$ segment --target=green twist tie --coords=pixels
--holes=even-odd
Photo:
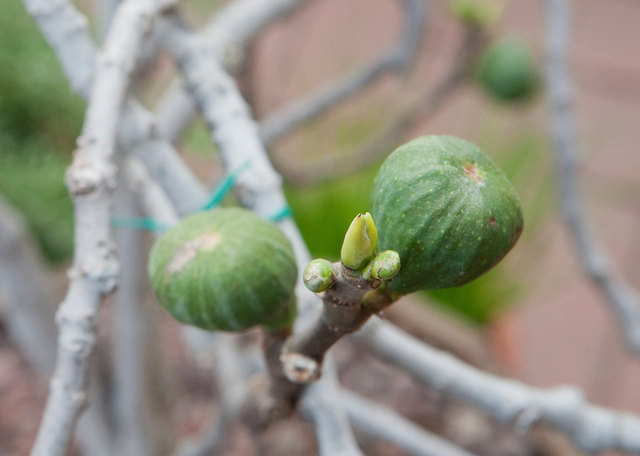
[[[210,200],[203,206],[201,210],[208,210],[218,205],[224,198],[229,191],[233,186],[238,176],[250,166],[250,162],[246,162],[226,175],[214,189],[211,194]]]
[[[148,217],[121,217],[115,216],[111,218],[110,226],[114,228],[121,229],[132,229],[147,230],[153,232],[162,232],[167,231],[170,227],[164,224],[160,223],[153,219]]]

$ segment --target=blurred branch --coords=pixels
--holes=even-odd
[[[331,82],[311,93],[295,100],[264,119],[260,126],[260,137],[265,145],[270,145],[299,125],[314,118],[340,103],[344,102],[354,95],[359,93],[386,73],[405,71],[416,56],[424,26],[426,11],[424,0],[403,0],[405,21],[404,32],[398,42],[372,62],[354,71]]]
[[[472,456],[472,454],[440,437],[429,432],[397,414],[392,410],[343,389],[340,393],[340,401],[344,404],[346,412],[355,425],[369,435],[377,439],[383,439],[393,443],[403,450],[418,456]]]
[[[358,447],[342,403],[338,387],[337,375],[335,364],[332,359],[328,356],[322,379],[306,387],[306,393],[302,398],[299,404],[299,411],[313,423],[318,443],[320,456],[362,456],[362,453]]]
[[[24,222],[19,214],[0,198],[0,288],[2,295],[0,299],[4,305],[1,314],[9,336],[31,367],[41,374],[49,376],[52,370],[55,353],[55,340],[54,309],[46,304],[54,294],[44,264],[35,246],[35,241],[29,236]]]
[[[192,338],[189,345],[198,352],[202,354],[205,343],[215,351],[212,356],[215,360],[210,367],[216,374],[221,400],[219,406],[220,410],[216,419],[198,435],[181,443],[174,454],[176,456],[208,456],[221,450],[227,439],[229,431],[241,412],[244,400],[249,394],[247,373],[244,368],[246,363],[245,355],[238,345],[238,339],[236,335],[219,333],[221,334],[207,334],[205,338],[197,341]]]
[[[290,13],[295,9],[306,3],[310,0],[237,0],[228,3],[215,13],[214,17],[199,34],[203,41],[226,69],[232,72],[243,60],[246,49],[258,34],[277,19]],[[159,102],[156,114],[159,130],[169,142],[176,142],[197,111],[193,99],[181,83],[174,83],[171,88]]]
[[[166,380],[160,353],[156,348],[158,344],[157,315],[144,297],[147,289],[145,272],[146,267],[145,232],[134,229],[119,229],[114,234],[121,266],[118,289],[115,298],[114,345],[115,407],[118,441],[117,454],[146,456],[147,455],[160,456],[168,453],[173,441],[170,410],[167,401]],[[129,185],[122,181],[116,192],[116,213],[121,217],[138,217],[140,213],[136,199]],[[130,175],[132,166],[130,165],[125,173]],[[121,172],[120,179],[125,178]]]
[[[487,42],[487,34],[481,29],[468,25],[465,31],[465,36],[456,55],[456,59],[442,78],[432,87],[427,87],[420,95],[412,97],[393,112],[386,124],[354,151],[349,152],[343,161],[331,155],[324,154],[304,168],[296,164],[294,160],[274,161],[274,165],[288,183],[295,185],[308,185],[328,179],[346,176],[372,164],[387,156],[404,138],[408,132],[427,117],[434,114],[453,93],[464,83],[470,68]]]
[[[579,186],[577,169],[579,152],[574,128],[572,84],[568,72],[568,50],[570,18],[570,8],[567,0],[547,0],[547,84],[550,101],[551,118],[550,129],[554,148],[561,207],[566,219],[584,270],[591,280],[607,299],[616,315],[628,347],[636,353],[640,352],[640,296],[623,278],[614,272],[609,255],[592,232]]]
[[[544,422],[560,430],[584,451],[593,452],[614,449],[628,453],[640,452],[640,417],[635,415],[589,404],[580,390],[571,386],[548,388],[535,388],[517,381],[505,379],[486,373],[466,364],[447,353],[434,349],[382,320],[374,319],[353,337],[358,343],[383,359],[407,371],[417,380],[449,396],[476,405],[500,421],[510,423],[523,430],[527,430],[537,422]]]
[[[103,297],[115,289],[118,266],[110,233],[110,206],[114,183],[114,171],[112,161],[118,120],[129,82],[129,73],[135,64],[136,53],[154,15],[169,5],[170,1],[138,2],[128,1],[119,8],[108,36],[94,78],[82,133],[73,162],[67,172],[67,184],[75,206],[75,248],[73,265],[69,273],[71,282],[67,294],[56,315],[59,328],[58,347],[56,366],[50,385],[50,393],[32,455],[60,455],[67,451],[76,420],[86,403],[87,372],[96,337],[97,311]]]

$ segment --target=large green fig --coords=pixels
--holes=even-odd
[[[531,52],[526,43],[518,39],[506,37],[498,40],[491,45],[480,61],[477,69],[476,76],[479,83],[489,94],[502,101],[515,101],[530,98],[535,92],[538,86],[539,78]]]
[[[157,240],[151,251],[148,267],[151,285],[159,301],[168,312],[179,321],[205,329],[230,331],[241,330],[257,325],[262,325],[273,330],[290,326],[295,316],[294,288],[296,283],[297,271],[293,250],[288,240],[275,224],[260,217],[247,210],[238,208],[219,208],[188,216]]]
[[[391,249],[398,252],[402,266],[399,273],[389,284],[390,289],[400,293],[407,293],[421,289],[432,289],[458,286],[473,280],[498,263],[516,242],[523,228],[523,221],[520,204],[513,187],[504,174],[483,151],[470,142],[451,136],[425,136],[411,141],[395,150],[384,162],[375,179],[371,196],[373,217],[378,229],[378,245],[381,250]]]

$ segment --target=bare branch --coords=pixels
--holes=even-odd
[[[207,191],[197,180],[169,143],[160,138],[152,115],[138,102],[129,97],[125,105],[118,132],[119,143],[145,162],[151,174],[165,189],[179,211],[184,214],[199,209],[207,198]],[[97,50],[88,30],[86,18],[67,0],[59,0],[53,3],[42,0],[24,0],[26,6],[58,58],[64,71],[71,83],[72,89],[85,98],[88,97],[94,72],[94,63],[97,57]]]
[[[466,364],[447,353],[434,349],[380,319],[372,319],[362,330],[353,336],[357,342],[388,362],[404,369],[420,382],[450,396],[478,406],[500,421],[510,423],[524,430],[539,422],[545,422],[563,432],[585,451],[593,452],[615,449],[629,453],[640,452],[640,416],[588,404],[580,390],[570,385],[546,389],[532,387],[517,381],[505,379],[486,373]]]
[[[67,173],[67,183],[75,205],[75,248],[73,266],[69,273],[71,281],[68,292],[56,315],[59,327],[58,350],[55,371],[50,384],[50,393],[37,439],[31,454],[38,455],[61,455],[67,450],[76,420],[86,403],[87,370],[95,339],[97,311],[102,298],[115,288],[118,266],[110,233],[110,205],[115,176],[112,161],[117,124],[129,81],[129,74],[135,63],[137,49],[155,13],[171,3],[167,2],[131,2],[123,3],[119,9],[99,60],[83,128],[74,160]]]
[[[269,116],[260,123],[260,136],[265,145],[270,145],[302,123],[310,120],[359,93],[386,73],[404,71],[415,57],[423,30],[426,12],[425,2],[421,0],[402,0],[404,7],[405,24],[403,33],[398,42],[372,62],[346,75],[342,76],[311,93],[292,102]]]
[[[335,364],[330,357],[325,364],[324,374],[321,380],[313,384],[308,385],[299,405],[300,412],[314,423],[320,456],[362,456],[361,452],[357,446],[351,427],[341,403],[340,393],[338,388]]]
[[[226,4],[223,8],[216,12],[214,17],[199,34],[227,70],[232,72],[244,58],[245,50],[258,34],[277,19],[290,13],[295,9],[305,4],[308,0],[239,0]],[[159,130],[166,139],[173,143],[178,139],[196,112],[196,107],[193,100],[181,83],[175,83],[164,97],[159,101],[156,116]]]
[[[158,345],[157,314],[144,297],[148,288],[145,281],[146,255],[144,248],[144,232],[132,228],[115,231],[115,239],[121,266],[118,290],[115,297],[115,313],[114,330],[117,336],[114,340],[115,411],[118,440],[117,454],[160,455],[167,453],[173,439],[170,413],[167,400],[166,381]],[[118,186],[116,198],[116,213],[122,217],[138,217],[140,212],[132,191],[126,183]]]
[[[469,25],[465,32],[465,37],[456,55],[456,59],[442,78],[432,87],[428,87],[418,96],[413,96],[403,103],[398,101],[399,107],[389,114],[389,120],[369,138],[340,160],[331,154],[323,154],[303,168],[291,160],[283,161],[274,161],[274,165],[288,183],[295,185],[308,185],[328,179],[346,176],[382,159],[401,142],[409,130],[429,116],[434,114],[443,104],[464,82],[470,67],[487,42],[485,31]]]
[[[418,456],[473,456],[469,452],[436,435],[429,432],[385,407],[361,397],[344,389],[340,393],[340,401],[344,404],[346,412],[355,425],[372,437],[388,440],[404,450]]]
[[[46,305],[52,295],[52,288],[47,276],[43,261],[34,245],[34,241],[27,233],[27,229],[22,218],[0,197],[0,289],[2,293],[1,300],[4,306],[2,315],[9,335],[29,364],[39,373],[48,375],[52,372],[55,353],[53,342],[55,341],[54,308]]]
[[[550,128],[555,154],[560,201],[562,210],[566,219],[584,270],[608,301],[616,315],[628,347],[636,353],[640,353],[640,296],[625,280],[614,272],[608,253],[592,232],[579,186],[577,167],[579,153],[574,126],[572,85],[568,72],[568,53],[570,10],[567,0],[546,0],[547,26],[547,66],[546,77],[550,101],[551,119]]]

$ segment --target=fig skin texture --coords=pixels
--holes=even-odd
[[[476,145],[453,136],[425,136],[413,140],[397,149],[385,160],[375,179],[371,196],[373,217],[378,229],[378,246],[380,250],[390,249],[398,252],[402,266],[399,273],[388,285],[390,290],[403,294],[422,289],[446,288],[462,285],[476,278],[498,263],[515,244],[523,229],[522,211],[514,187],[493,161]]]
[[[294,288],[296,283],[297,269],[291,244],[274,223],[263,219],[248,210],[237,208],[218,208],[188,216],[157,240],[152,248],[148,265],[148,271],[152,287],[160,303],[178,321],[208,330],[239,331],[259,324],[273,330],[289,327],[295,317],[295,305]]]

